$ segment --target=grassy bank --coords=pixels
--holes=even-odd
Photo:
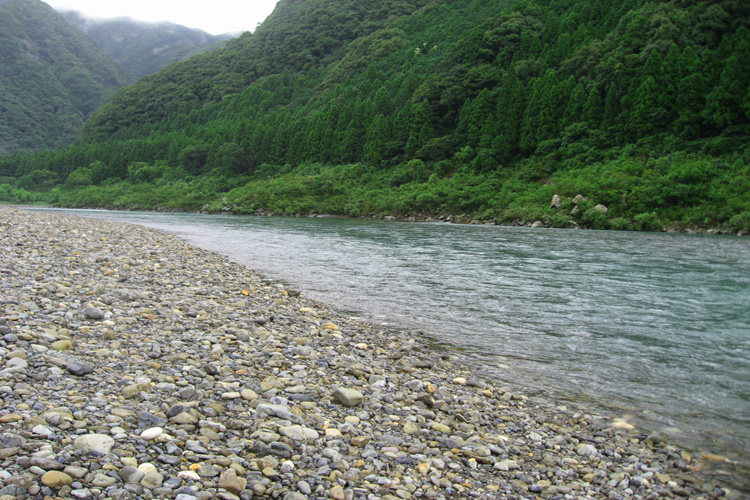
[[[691,230],[739,234],[750,233],[750,166],[745,154],[714,156],[698,153],[678,153],[653,158],[629,154],[627,150],[580,153],[573,159],[563,160],[556,152],[521,162],[511,169],[480,174],[458,156],[453,160],[427,164],[418,159],[389,169],[377,169],[360,163],[334,166],[308,162],[297,167],[264,165],[248,176],[224,175],[217,171],[199,176],[180,175],[166,165],[144,166],[130,170],[126,178],[95,183],[90,177],[50,189],[35,192],[0,184],[0,200],[15,203],[47,203],[65,207],[87,207],[136,210],[200,211],[217,213],[303,215],[326,214],[357,217],[436,218],[526,226],[538,221],[544,226],[643,231]]]

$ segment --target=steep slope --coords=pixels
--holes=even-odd
[[[87,37],[46,4],[38,0],[10,0],[0,5],[0,104],[2,112],[0,123],[0,154],[53,148],[71,143],[86,118],[118,89],[125,84],[125,80],[114,62]]]
[[[63,12],[66,18],[95,41],[97,45],[113,58],[122,69],[129,83],[133,83],[143,76],[155,73],[161,69],[175,62],[184,60],[194,55],[223,47],[232,35],[212,35],[200,30],[171,23],[152,23],[140,22],[125,18],[102,20],[87,19],[77,12]]]
[[[109,135],[129,126],[135,121],[158,122],[169,116],[184,114],[212,102],[217,102],[228,95],[241,92],[260,78],[289,71],[298,72],[318,71],[329,62],[343,55],[345,47],[358,37],[365,36],[382,28],[389,19],[412,12],[429,0],[342,1],[334,2],[323,0],[303,1],[287,0],[280,2],[266,21],[253,33],[246,32],[241,37],[231,40],[223,51],[200,55],[152,76],[121,92],[113,102],[99,111],[86,129],[93,135]],[[138,110],[135,115],[131,112],[134,106]]]
[[[70,204],[146,207],[197,208],[218,199],[210,208],[247,212],[262,210],[283,213],[325,212],[352,215],[440,216],[464,213],[481,220],[622,229],[661,229],[665,223],[677,227],[722,227],[750,231],[750,134],[750,4],[742,1],[626,0],[615,4],[602,0],[437,0],[387,1],[281,0],[271,17],[254,33],[234,39],[224,48],[171,66],[119,92],[85,124],[82,142],[51,157],[25,158],[15,172],[22,177],[50,164],[76,193],[63,200]],[[105,180],[118,188],[95,188]]]

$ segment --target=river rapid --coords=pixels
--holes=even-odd
[[[742,490],[750,491],[750,262],[750,240],[741,237],[676,234],[560,230],[323,218],[247,217],[214,215],[64,210],[65,213],[136,223],[168,231],[199,247],[218,252],[339,309],[389,327],[424,333],[426,341],[465,357],[484,375],[533,395],[604,410],[650,430],[656,430],[688,449],[727,457],[733,464],[711,460],[712,471],[725,475]]]

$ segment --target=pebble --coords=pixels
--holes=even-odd
[[[702,474],[690,456],[655,435],[648,435],[624,421],[564,408],[478,379],[473,369],[429,348],[426,342],[405,332],[395,333],[334,311],[221,256],[191,247],[177,238],[145,227],[0,206],[0,498],[173,498],[178,500],[241,499],[424,499],[428,500],[518,498],[571,499],[668,498],[715,499],[727,491]]]

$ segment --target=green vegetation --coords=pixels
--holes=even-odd
[[[230,41],[224,49],[179,62],[120,91],[85,123],[82,140],[65,149],[0,158],[0,171],[10,188],[47,193],[60,205],[294,214],[327,213],[357,216],[445,217],[506,223],[541,222],[549,226],[639,230],[706,229],[750,232],[750,4],[739,0],[705,2],[694,0],[606,2],[602,0],[501,1],[463,0],[281,1],[272,16],[255,32]]]
[[[82,17],[78,12],[65,12],[64,17],[87,35],[117,63],[122,70],[129,83],[133,83],[144,76],[152,74],[175,62],[184,60],[194,55],[223,47],[232,36],[226,35],[214,36],[202,31],[171,23],[152,23],[140,22],[125,18],[120,18],[107,20],[89,19]]]
[[[39,0],[9,0],[0,4],[0,154],[47,149],[68,145],[78,137],[80,128],[91,113],[110,98],[114,91],[124,85],[125,81],[115,63],[88,38],[68,23],[49,6]]]

